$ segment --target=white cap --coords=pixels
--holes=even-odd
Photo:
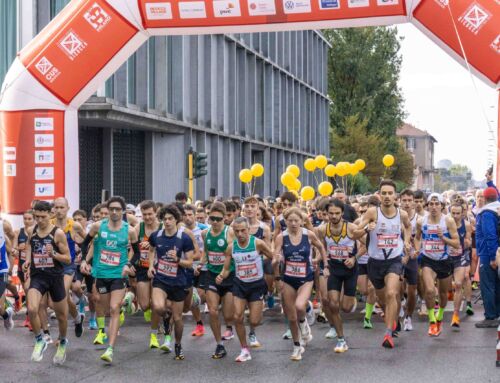
[[[429,202],[433,199],[437,199],[440,203],[443,203],[444,201],[442,195],[438,193],[431,193],[428,197],[427,202]]]
[[[136,207],[132,204],[127,204],[126,206],[126,210],[131,210],[135,211]]]

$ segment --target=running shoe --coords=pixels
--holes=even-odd
[[[196,308],[199,307],[200,303],[201,303],[201,299],[198,292],[196,288],[193,289],[192,298],[192,302],[191,306],[192,308]]]
[[[466,309],[466,313],[469,317],[470,316],[474,315],[474,312],[471,304],[467,304]]]
[[[124,307],[127,314],[130,315],[133,313],[132,301],[132,297],[131,294],[127,293],[125,296],[124,301]]]
[[[4,320],[4,326],[6,329],[7,330],[11,331],[14,327],[14,322],[12,318],[14,313],[12,308],[10,307],[8,307],[5,312],[7,314],[7,318],[5,319]]]
[[[472,290],[477,290],[479,287],[477,281],[473,281],[471,285]]]
[[[338,339],[336,346],[334,348],[334,352],[337,353],[343,353],[347,351],[348,350],[348,346],[345,340],[345,339],[341,338],[343,339]]]
[[[42,360],[44,351],[47,349],[48,345],[46,341],[42,338],[41,340],[37,341],[36,341],[33,352],[31,358],[31,360],[35,362],[39,362]]]
[[[106,350],[100,357],[100,359],[110,364],[112,363],[113,355],[113,349],[110,345]]]
[[[337,337],[337,333],[334,327],[330,327],[330,328],[326,334],[325,333],[325,338],[328,339],[333,339]]]
[[[441,334],[442,328],[442,321],[437,320],[436,324],[437,330],[436,336],[439,336]]]
[[[102,330],[99,330],[93,342],[94,345],[104,345],[105,342],[107,342],[107,337],[106,333]]]
[[[295,346],[294,344],[292,356],[291,354],[290,359],[294,361],[299,361],[302,359],[302,355],[305,351],[305,349],[301,346]]]
[[[28,328],[30,324],[29,316],[27,314],[26,316],[22,326],[25,327],[27,327]]]
[[[322,311],[318,313],[316,317],[316,321],[319,323],[327,323],[327,319],[323,311]]]
[[[75,336],[77,337],[81,337],[83,333],[84,329],[83,325],[85,317],[85,314],[80,313],[76,314],[79,315],[79,320],[78,324],[75,320]]]
[[[164,342],[160,347],[160,349],[167,353],[170,353],[172,349],[171,346],[171,335],[165,335]]]
[[[224,358],[227,354],[227,352],[225,348],[222,344],[218,344],[220,345],[217,345],[214,353],[212,356],[213,359],[219,359]]]
[[[160,346],[157,337],[155,333],[151,333],[150,335],[150,339],[149,348],[151,349],[155,349],[160,348]]]
[[[313,306],[313,309],[318,309],[320,308],[320,304],[317,298],[314,298],[312,302]]]
[[[226,330],[223,335],[222,338],[224,340],[230,340],[234,338],[234,334],[232,330],[233,329],[230,329],[226,328]]]
[[[258,348],[261,347],[261,343],[258,340],[255,333],[251,332],[253,333],[249,333],[249,339],[250,347],[254,348]]]
[[[437,335],[437,327],[436,323],[432,322],[429,324],[428,335],[432,337],[436,337]]]
[[[269,292],[266,299],[268,308],[271,309],[274,307],[275,301],[274,294]]]
[[[388,334],[387,333],[384,337],[382,345],[385,348],[390,348],[390,349],[394,348],[394,342],[392,336]]]
[[[302,340],[306,343],[305,344],[309,343],[313,338],[312,334],[311,333],[310,327],[307,321],[303,321],[305,322],[299,323],[299,327],[301,335]]]
[[[456,313],[454,313],[452,317],[451,326],[452,327],[457,329],[460,328],[460,319],[458,314]]]
[[[88,329],[91,330],[97,330],[98,328],[98,326],[95,318],[90,318],[89,321],[89,325]]]
[[[61,365],[65,362],[66,358],[66,349],[68,342],[67,340],[61,340],[58,345],[56,353],[53,358],[53,363],[56,365]]]
[[[411,317],[410,318],[409,316],[404,319],[404,323],[403,327],[404,331],[412,331],[413,329]]]
[[[122,307],[120,311],[119,322],[119,327],[122,327],[125,321],[125,319],[124,308]]]
[[[282,336],[283,339],[288,340],[292,338],[291,330],[288,328],[284,334]]]
[[[198,324],[195,328],[191,334],[191,335],[196,337],[203,336],[205,334],[205,330],[203,325]]]
[[[365,317],[364,320],[363,325],[364,329],[372,329],[373,327],[373,323],[372,325],[371,319]]]
[[[315,316],[312,303],[311,301],[308,301],[308,305],[306,309],[306,316],[307,322],[309,325],[310,326],[314,325],[315,321]]]
[[[150,323],[151,321],[152,314],[151,309],[145,310],[143,314],[145,322]]]
[[[240,355],[234,360],[237,362],[243,362],[250,361],[252,358],[250,353],[248,349],[244,348],[246,349],[242,349]]]
[[[182,346],[179,344],[175,344],[175,360],[184,360],[185,357],[183,351]]]

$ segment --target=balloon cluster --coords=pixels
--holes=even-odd
[[[256,163],[252,165],[250,169],[246,168],[241,170],[239,173],[239,178],[241,182],[247,184],[249,188],[250,194],[253,194],[253,190],[255,186],[255,182],[252,188],[250,188],[250,183],[257,178],[261,177],[264,173],[264,169],[263,165],[259,163]]]

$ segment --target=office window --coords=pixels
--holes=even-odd
[[[130,104],[136,104],[136,55],[135,53],[127,60],[127,102]]]
[[[407,150],[412,151],[414,151],[416,148],[416,142],[415,138],[409,137],[406,140],[406,144]]]
[[[0,1],[0,83],[2,83],[6,74],[16,55],[17,51],[17,1]]]
[[[50,15],[51,19],[55,17],[69,2],[71,0],[51,0],[50,3]]]

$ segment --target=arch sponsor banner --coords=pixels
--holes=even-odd
[[[65,196],[64,125],[64,111],[32,110],[28,111],[0,111],[0,141],[2,145],[0,153],[0,178],[1,182],[0,201],[3,210],[11,214],[20,214],[30,207],[32,199],[41,199],[52,200],[57,196]]]
[[[317,21],[396,16],[403,16],[407,15],[405,0],[169,0],[139,0],[139,5],[145,28],[166,28],[204,26],[209,27],[235,25],[251,25],[307,22]]]
[[[431,34],[437,38],[432,39],[450,48],[455,54],[464,59],[455,27],[455,25],[469,63],[475,70],[493,85],[500,86],[500,0],[424,0],[416,8],[413,13],[413,22],[427,34]]]
[[[134,26],[117,12],[105,0],[88,0],[86,1],[74,1],[57,16],[19,55],[22,63],[33,76],[65,104],[69,104],[72,100],[87,84],[123,47],[138,31]]]

